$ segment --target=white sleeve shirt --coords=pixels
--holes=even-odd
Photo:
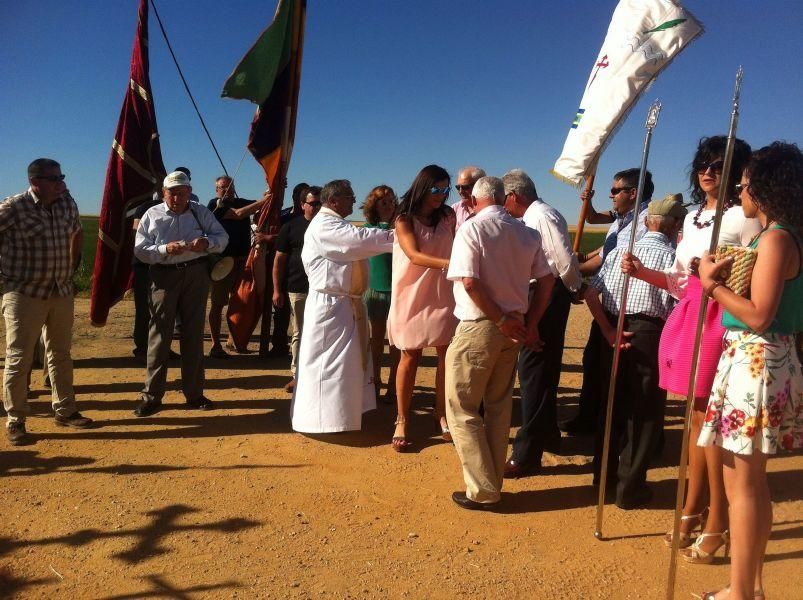
[[[542,242],[543,249],[552,274],[562,280],[567,289],[573,292],[578,290],[582,283],[582,277],[580,273],[577,259],[571,247],[567,223],[561,213],[551,206],[539,199],[532,203],[526,211],[522,219],[525,225],[539,232]]]

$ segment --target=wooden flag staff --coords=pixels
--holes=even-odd
[[[698,371],[700,350],[708,303],[706,295],[701,294],[700,304],[686,400],[686,408],[679,467],[670,561],[666,591],[666,599],[671,600],[674,596],[682,508],[685,495],[689,437]],[[735,136],[739,115],[739,104],[743,71],[741,66],[737,70],[730,123],[726,146],[721,180],[709,247],[709,253],[714,254],[717,248],[718,241],[724,207],[729,188],[730,174],[735,142]]]
[[[583,234],[585,221],[587,217],[590,203],[590,196],[593,191],[593,189],[595,178],[595,172],[593,172],[586,178],[585,191],[587,192],[587,196],[581,206],[579,220],[576,228],[573,246],[573,251],[576,255],[580,250],[581,240]]]
[[[602,527],[607,476],[608,456],[610,449],[610,440],[612,425],[612,420],[617,374],[622,342],[630,275],[625,273],[623,282],[612,366],[610,376],[607,403],[607,407],[599,484],[599,493],[594,536],[598,539],[603,539],[602,532]],[[656,100],[650,107],[645,125],[646,133],[637,189],[636,202],[631,227],[628,249],[628,253],[633,253],[639,215],[640,200],[643,194],[646,170],[653,130],[657,124],[659,114],[662,106],[660,102]]]

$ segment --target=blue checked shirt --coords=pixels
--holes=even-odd
[[[666,291],[631,276],[628,291],[626,314],[642,314],[666,320],[674,305],[674,298]],[[621,270],[621,258],[628,248],[626,246],[613,249],[607,256],[600,270],[590,281],[590,285],[602,293],[602,306],[609,313],[618,315],[624,278],[624,274]],[[647,232],[634,246],[634,253],[645,267],[661,272],[670,268],[674,262],[675,251],[666,235],[658,232]]]
[[[632,223],[635,212],[636,211],[632,210],[624,216],[617,215],[615,220],[611,225],[607,233],[601,253],[601,258],[604,260],[610,252],[616,248],[627,248],[629,245]],[[640,204],[638,221],[636,231],[636,241],[640,240],[647,231],[644,216],[646,215],[649,202],[645,201]]]

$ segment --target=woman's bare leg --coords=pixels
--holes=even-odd
[[[409,416],[410,409],[417,370],[422,351],[420,350],[402,350],[397,373],[396,386],[398,417],[396,421],[400,421],[396,426],[394,437],[399,437],[406,436],[407,431],[406,422]]]
[[[687,493],[682,514],[691,515],[702,513],[706,506],[708,481],[706,459],[704,449],[696,444],[704,420],[705,412],[696,409],[702,403],[698,399],[692,413],[692,424],[690,430],[687,477]],[[700,524],[695,520],[683,520],[681,524],[681,532],[688,534]]]

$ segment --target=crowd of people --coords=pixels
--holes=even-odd
[[[803,380],[799,357],[803,315],[802,243],[803,155],[796,145],[776,142],[755,152],[742,140],[735,140],[730,173],[724,173],[726,137],[701,139],[689,169],[691,213],[678,193],[655,200],[651,173],[628,168],[613,175],[609,211],[595,210],[592,191],[584,192],[589,223],[611,223],[603,245],[591,253],[574,253],[565,217],[538,196],[533,179],[517,168],[495,178],[474,165],[459,170],[456,181],[457,201],[450,205],[451,176],[441,165],[424,166],[400,199],[386,184],[373,188],[363,202],[364,226],[348,221],[357,200],[349,180],[332,180],[321,187],[298,184],[278,235],[257,232],[250,221],[270,200],[270,194],[255,202],[238,198],[232,178],[218,177],[208,208],[193,198],[189,169],[179,168],[165,177],[160,195],[135,214],[133,281],[135,302],[134,355],[146,365],[145,383],[134,412],[143,418],[161,411],[169,359],[180,358],[182,390],[189,408],[208,411],[215,406],[204,394],[203,338],[208,295],[212,359],[230,359],[234,344],[222,339],[222,314],[236,288],[253,244],[268,265],[263,297],[273,306],[272,356],[291,355],[292,428],[301,433],[320,434],[361,429],[362,415],[380,400],[398,407],[390,444],[397,453],[414,450],[417,433],[408,428],[418,368],[424,349],[433,348],[437,361],[433,412],[437,434],[456,447],[466,487],[451,496],[456,505],[469,510],[498,510],[504,479],[539,474],[543,452],[559,452],[562,435],[593,434],[594,484],[609,486],[621,510],[643,507],[653,498],[646,472],[662,448],[667,393],[687,396],[701,303],[707,304],[694,392],[687,489],[678,541],[666,534],[665,544],[678,543],[685,561],[709,564],[720,549],[732,551],[730,586],[705,598],[763,598],[762,562],[773,519],[765,466],[770,455],[803,446]],[[56,424],[82,429],[96,424],[78,411],[72,384],[73,275],[80,259],[81,229],[77,206],[67,191],[59,162],[37,159],[28,167],[29,190],[0,202],[0,278],[6,333],[4,392],[8,443],[19,446],[34,441],[26,429],[27,390],[38,339],[43,337]],[[586,305],[593,319],[583,357],[583,384],[576,416],[558,424],[557,401],[566,327],[572,303]],[[717,244],[756,250],[746,293],[726,286],[733,259],[708,255],[718,196],[726,198]],[[607,394],[612,372],[617,373],[609,455],[603,456]],[[519,377],[522,421],[508,455],[514,384]],[[209,255],[230,257],[230,274],[210,282]],[[384,386],[380,377],[387,341],[389,376]],[[178,356],[169,347],[176,331],[181,339]],[[631,278],[625,304],[621,307],[625,275]],[[613,364],[617,340],[621,343],[617,371]],[[607,481],[599,480],[606,460]],[[621,314],[625,329],[616,336]]]

